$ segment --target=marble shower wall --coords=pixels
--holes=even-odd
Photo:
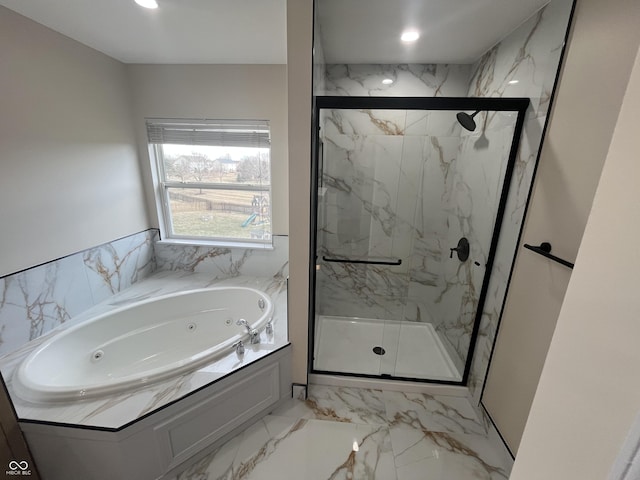
[[[148,230],[14,274],[0,278],[0,355],[7,353],[44,334],[73,317],[148,276],[156,269],[153,245],[159,236],[157,230]]]
[[[442,207],[447,185],[452,183],[451,166],[458,149],[460,128],[456,126],[451,112],[406,111],[394,110],[332,110],[326,114],[323,124],[324,158],[318,228],[319,252],[326,257],[403,261],[399,266],[322,263],[321,273],[326,272],[335,281],[326,288],[338,288],[331,296],[331,305],[322,305],[325,309],[336,311],[365,304],[374,307],[368,314],[376,318],[401,320],[411,278],[430,284],[440,278],[440,272],[434,272],[431,263],[426,270],[424,255],[433,256],[434,248],[438,259],[446,224],[446,215]],[[349,295],[355,293],[361,301],[354,306]],[[384,309],[385,296],[396,307]],[[341,293],[346,301],[343,306],[336,303]],[[416,247],[424,250],[423,255],[415,251]],[[440,136],[428,134],[440,131]]]
[[[323,91],[319,91],[316,95],[351,96],[408,96],[431,97],[455,97],[466,96],[468,88],[471,69],[470,65],[441,64],[389,64],[385,65],[363,64],[325,64],[326,75]],[[389,85],[382,84],[382,80],[387,78],[392,79],[393,83]]]
[[[361,112],[352,118],[341,114],[322,119],[325,157],[335,154],[343,168],[332,172],[325,166],[326,183],[319,193],[319,254],[362,254],[367,243],[369,255],[392,256],[408,253],[401,267],[365,266],[354,264],[322,264],[318,272],[316,313],[433,322],[459,367],[468,350],[504,172],[516,115],[504,113],[479,114],[476,118],[479,127],[476,134],[454,132],[452,124],[439,120],[440,130],[426,132],[421,140],[410,139],[408,152],[423,148],[422,162],[412,161],[419,168],[408,171],[409,160],[382,161],[398,148],[399,137],[409,138],[406,118],[404,126],[398,124],[399,119],[372,112]],[[475,351],[469,385],[477,402],[486,372],[524,212],[573,1],[554,0],[472,65],[322,65],[325,72],[324,89],[316,89],[317,95],[376,96],[526,97],[532,99],[519,149]],[[471,258],[466,264],[449,261],[449,251],[463,235],[471,240]],[[344,198],[353,191],[370,200],[349,211]],[[412,216],[404,198],[416,195],[414,223],[410,228],[403,220]],[[385,162],[390,184],[381,189],[382,167]],[[395,230],[412,233],[410,243],[394,234]],[[365,134],[375,140],[367,153],[363,146]],[[364,232],[379,234],[368,246]],[[343,226],[337,216],[330,212],[342,207]],[[384,77],[395,80],[391,85],[382,85]],[[360,180],[368,175],[372,180],[370,186]],[[399,207],[397,218],[389,212]]]
[[[142,232],[20,272],[0,278],[0,356],[13,351],[108,298],[159,271],[171,271],[180,272],[187,276],[192,273],[205,274],[213,280],[229,279],[245,275],[256,277],[266,277],[285,282],[288,275],[288,236],[273,236],[273,249],[217,248],[159,244],[159,233],[155,229]]]
[[[443,240],[432,236],[439,235],[446,220],[439,203],[447,171],[441,167],[455,157],[460,130],[452,113],[414,111],[366,110],[358,111],[334,110],[323,113],[321,133],[325,160],[319,198],[318,231],[317,314],[403,320],[430,316],[427,311],[416,308],[415,302],[408,307],[411,280],[428,283],[440,279],[439,273],[433,271],[437,264],[429,259],[431,272],[424,272],[425,259],[414,254],[417,247],[431,256],[438,256]],[[462,96],[468,88],[469,66],[447,65],[326,65],[325,90],[321,93],[329,95],[437,96],[441,95]],[[323,255],[329,258],[371,258],[403,261],[401,266],[368,265],[322,262]],[[425,208],[420,201],[423,193],[437,199],[438,207],[428,201]],[[423,215],[432,222],[427,224],[426,239],[417,225],[424,225]],[[381,83],[384,78],[392,78],[396,81],[387,87]]]
[[[533,180],[533,172],[541,143],[556,75],[574,0],[554,0],[482,57],[474,66],[468,96],[497,97],[527,97],[531,101],[524,127],[511,184],[501,231],[482,317],[468,385],[475,401],[479,402],[504,299],[530,188]],[[489,127],[500,120],[489,118]]]
[[[434,325],[459,368],[463,367],[468,349],[492,234],[496,213],[515,124],[515,114],[492,112],[496,126],[475,134],[462,133],[453,111],[332,110],[325,113],[322,130],[324,150],[323,174],[319,200],[317,293],[319,314],[428,322]],[[402,260],[401,266],[390,266],[327,262],[324,258]],[[463,263],[448,254],[463,235],[471,241],[471,258]]]
[[[317,314],[353,316],[394,320],[425,321],[441,327],[452,289],[445,272],[449,262],[449,248],[457,244],[450,241],[449,218],[458,199],[451,189],[460,185],[461,173],[456,173],[461,144],[461,129],[455,118],[455,112],[367,110],[360,111],[334,110],[323,117],[324,163],[323,187],[320,191],[318,232],[319,256],[343,258],[375,257],[404,262],[399,266],[322,263],[317,274]],[[459,65],[327,65],[326,95],[398,96],[466,96],[471,66]],[[459,368],[463,367],[464,352],[458,353],[456,347],[460,342],[458,336],[446,337],[455,330],[438,328],[442,339]],[[384,78],[395,79],[392,85],[381,84]]]
[[[441,278],[437,289],[427,289],[421,284],[415,285],[412,293],[416,296],[416,303],[439,319],[436,329],[454,349],[459,359],[466,360],[470,344],[496,218],[517,117],[514,112],[483,112],[475,117],[478,125],[485,125],[472,133],[465,130],[461,136],[457,156],[451,163],[455,168],[450,168],[452,179],[444,194],[443,208],[446,216],[446,224],[442,232],[444,243],[441,253]],[[468,261],[460,262],[455,254],[449,259],[449,249],[456,246],[462,237],[469,239],[470,255]]]
[[[426,123],[426,116],[412,118],[403,111],[332,110],[324,113],[322,133],[324,149],[323,173],[319,199],[318,232],[318,313],[330,315],[364,316],[381,319],[400,319],[406,301],[408,284],[408,259],[412,246],[416,200],[423,161],[424,135],[407,135],[415,123]],[[329,262],[324,259],[344,259],[394,261],[401,258],[403,264],[396,266]]]

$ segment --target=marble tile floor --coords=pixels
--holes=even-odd
[[[352,388],[311,385],[307,400],[293,399],[238,435],[180,475],[178,480],[288,480],[339,480],[377,479],[382,480],[447,480],[508,479],[512,462],[499,445],[492,443],[487,433],[487,426],[479,418],[466,398]]]

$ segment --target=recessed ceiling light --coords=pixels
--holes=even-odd
[[[158,8],[158,4],[157,4],[156,0],[135,0],[135,3],[145,8],[151,9],[155,9]]]
[[[519,83],[519,80],[512,80],[507,83],[514,85],[512,84],[515,84]]]
[[[401,40],[404,42],[413,42],[417,40],[420,36],[419,32],[418,32],[414,30],[409,30],[404,32],[403,32],[401,36]]]
[[[389,78],[386,78],[382,80],[382,83],[386,85],[389,85],[393,83],[394,82],[393,79]]]

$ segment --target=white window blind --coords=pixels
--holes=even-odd
[[[151,119],[146,121],[149,143],[156,144],[203,145],[211,145],[233,147],[266,147],[270,145],[270,138],[268,121],[256,120],[200,120],[196,121],[164,120],[155,120]]]

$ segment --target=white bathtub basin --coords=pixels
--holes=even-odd
[[[121,392],[170,378],[198,368],[230,352],[239,339],[249,343],[247,329],[235,323],[242,317],[254,328],[260,331],[272,319],[273,305],[268,295],[258,290],[242,287],[215,287],[176,293],[147,300],[111,311],[63,331],[45,342],[25,359],[16,371],[13,381],[15,392],[25,400],[35,402],[56,402],[98,397]]]

